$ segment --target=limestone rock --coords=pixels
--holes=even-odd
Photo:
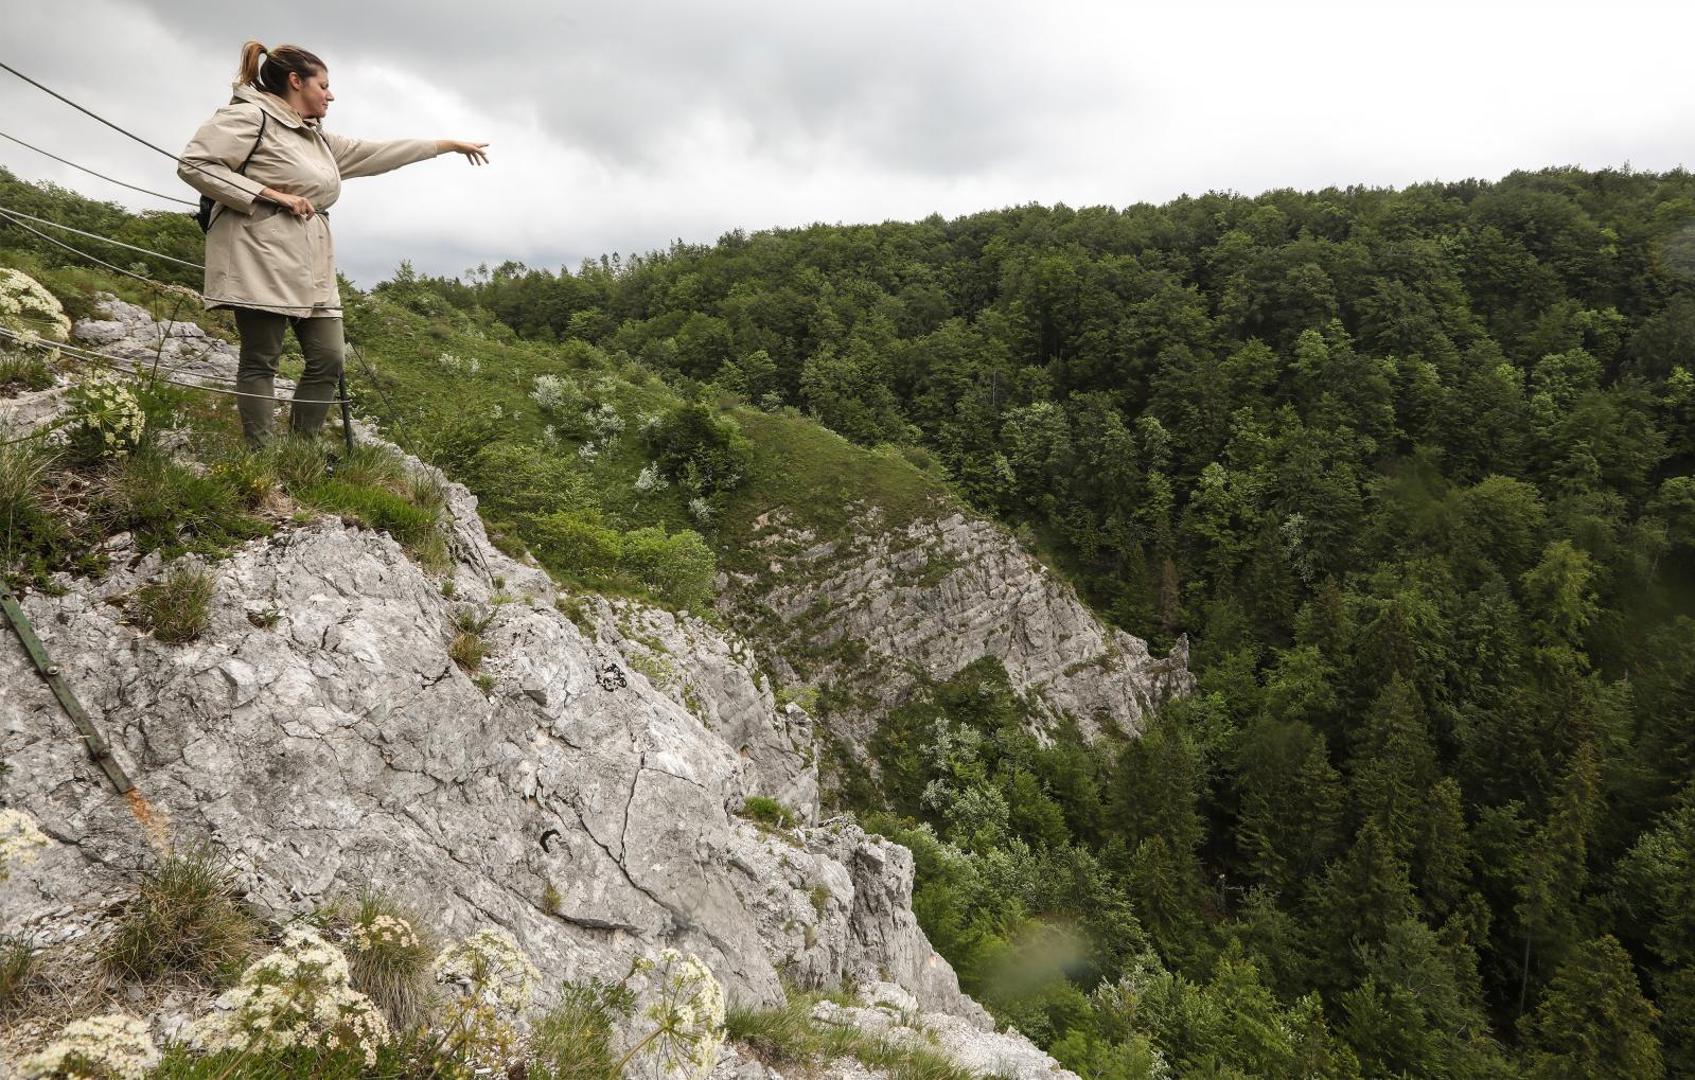
[[[785,682],[846,681],[875,704],[870,709],[842,710],[850,743],[867,738],[878,713],[908,697],[917,681],[913,669],[943,680],[985,655],[1001,659],[1016,687],[1032,694],[1051,717],[1072,716],[1087,737],[1107,727],[1129,735],[1139,732],[1144,716],[1162,701],[1191,692],[1186,638],[1166,657],[1153,657],[1144,641],[1102,623],[1067,586],[1021,548],[1009,533],[993,524],[955,513],[935,520],[921,520],[900,531],[881,531],[868,519],[847,544],[816,543],[810,534],[787,527],[779,516],[766,516],[763,544],[784,563],[785,571],[742,582],[736,594],[743,617],[754,607],[772,615],[759,624],[772,629]],[[812,659],[833,649],[852,658],[846,662]],[[816,665],[803,673],[796,664]]]

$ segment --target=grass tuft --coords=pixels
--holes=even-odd
[[[132,531],[141,551],[163,550],[168,556],[188,551],[219,556],[239,542],[266,534],[268,525],[248,513],[243,498],[229,478],[214,471],[202,473],[176,461],[157,447],[146,446],[116,464],[105,479],[101,515],[108,531]]]
[[[327,452],[317,440],[292,437],[273,439],[261,453],[269,458],[273,469],[283,488],[292,495],[297,495],[325,478],[328,464]]]
[[[142,881],[124,913],[103,958],[107,967],[121,977],[140,981],[174,973],[227,982],[238,976],[256,936],[256,921],[238,903],[231,869],[206,846],[166,856]]]
[[[617,1020],[628,1015],[634,1002],[627,991],[619,985],[566,983],[559,1004],[535,1023],[531,1036],[529,1080],[618,1080],[617,1055],[614,1040],[614,1025]]]
[[[54,377],[51,369],[45,359],[38,355],[18,352],[0,351],[0,398],[12,397],[22,393],[47,389],[53,385]]]
[[[382,1010],[394,1031],[408,1031],[424,1023],[437,1000],[435,986],[428,969],[438,945],[419,929],[421,924],[415,913],[381,892],[368,890],[361,895],[352,928],[363,928],[347,951],[352,983]],[[392,932],[396,922],[404,923],[410,935]]]
[[[405,467],[399,456],[392,450],[374,443],[361,443],[355,445],[336,465],[335,474],[337,478],[351,485],[365,487],[378,487],[392,490],[401,488],[407,479]]]
[[[0,529],[12,529],[39,518],[44,510],[39,489],[52,461],[51,453],[37,441],[26,441],[0,447]]]
[[[22,1008],[32,991],[35,960],[35,951],[25,938],[3,934],[0,938],[0,1019],[15,1014]]]
[[[209,626],[215,583],[213,575],[203,567],[191,565],[177,565],[162,578],[142,587],[136,594],[136,616],[139,623],[151,629],[156,639],[162,642],[176,644],[193,640]]]

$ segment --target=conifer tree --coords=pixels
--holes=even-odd
[[[1605,935],[1577,945],[1562,963],[1541,1002],[1522,1025],[1528,1052],[1528,1080],[1565,1080],[1572,1077],[1592,1077],[1607,1080],[1659,1080],[1666,1072],[1654,1026],[1659,1013],[1643,996],[1629,956],[1614,937]]]

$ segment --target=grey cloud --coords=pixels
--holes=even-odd
[[[1034,7],[991,3],[927,5],[878,0],[857,4],[776,3],[591,5],[565,10],[550,4],[510,3],[476,7],[436,0],[407,4],[403,16],[376,7],[300,0],[289,7],[300,27],[321,27],[327,41],[316,43],[303,28],[297,36],[335,69],[337,55],[350,54],[430,77],[491,112],[516,104],[535,109],[550,135],[621,168],[671,169],[679,142],[714,118],[733,118],[743,129],[747,154],[805,159],[818,146],[843,142],[875,165],[928,174],[997,167],[1043,139],[1046,115],[1055,107],[1086,111],[1111,95],[1111,76],[1093,67],[1069,67],[1038,39],[1016,33]],[[231,67],[240,41],[258,30],[245,10],[202,0],[143,0],[143,4],[206,50],[223,50]],[[1092,27],[1079,18],[1073,32],[1086,41]]]

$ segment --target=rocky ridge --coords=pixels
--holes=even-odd
[[[907,699],[923,679],[945,680],[983,656],[1002,661],[1015,687],[1029,694],[1052,722],[1074,721],[1087,739],[1108,731],[1134,736],[1153,707],[1193,689],[1184,637],[1167,657],[1153,657],[1145,641],[1102,623],[1080,600],[1075,591],[1019,546],[1004,528],[957,512],[890,531],[870,512],[845,542],[822,542],[777,511],[759,521],[765,569],[739,579],[725,597],[726,609],[776,644],[774,662],[784,683],[838,681],[855,692],[859,703],[831,716],[832,725],[850,745],[864,742],[881,713]]]
[[[97,936],[142,869],[166,846],[211,841],[239,867],[249,903],[280,920],[373,885],[408,904],[445,936],[493,925],[509,930],[550,982],[619,975],[631,956],[671,945],[702,956],[736,1000],[773,1003],[786,981],[802,987],[892,983],[985,1061],[1006,1062],[1017,1075],[1047,1074],[1058,1067],[1015,1033],[996,1033],[925,939],[911,911],[912,855],[843,821],[817,823],[817,776],[808,717],[794,706],[779,709],[747,643],[704,620],[590,596],[564,596],[540,570],[505,556],[486,539],[471,494],[446,482],[451,570],[428,575],[387,535],[324,519],[253,542],[208,568],[217,582],[210,627],[189,645],[164,645],[125,621],[122,600],[166,569],[120,536],[109,541],[112,572],[102,580],[62,578],[60,595],[29,594],[24,605],[38,633],[138,784],[131,799],[114,796],[9,634],[0,651],[0,804],[29,812],[55,842],[0,885],[0,931],[66,947]],[[228,345],[158,327],[140,308],[110,302],[106,321],[78,326],[78,336],[114,351],[160,356],[159,337],[212,376],[229,378],[235,362]],[[490,615],[482,686],[448,658],[456,612]],[[751,794],[772,795],[797,808],[809,825],[772,831],[734,813]]]

